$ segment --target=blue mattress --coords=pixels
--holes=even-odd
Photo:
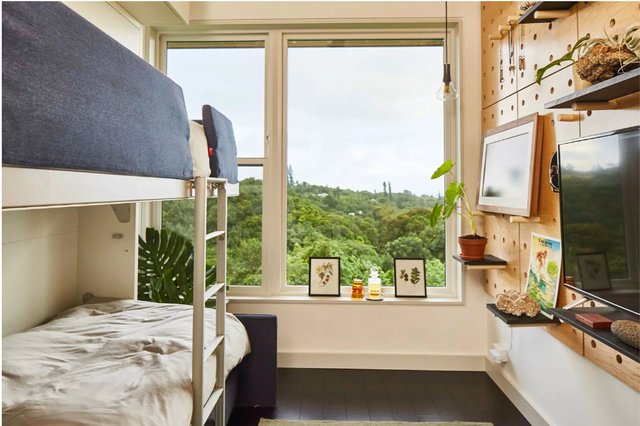
[[[2,152],[4,165],[92,171],[183,179],[191,179],[193,172],[189,141],[189,127],[182,89],[170,79],[60,2],[2,2],[2,56]]]

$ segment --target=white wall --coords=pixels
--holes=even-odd
[[[563,426],[567,425],[594,426],[610,425],[621,426],[640,426],[640,394],[586,358],[581,356],[540,328],[522,328],[513,330],[513,348],[510,354],[508,363],[496,365],[497,369],[542,417],[537,422],[529,418],[533,426]],[[501,348],[508,349],[510,340],[510,330],[500,321],[487,312],[488,332],[488,345],[499,342]],[[491,297],[487,295],[487,303],[492,302]]]
[[[2,337],[40,324],[54,317],[57,313],[74,305],[76,293],[76,278],[78,227],[78,209],[74,208],[9,212],[2,213]]]
[[[262,302],[230,302],[230,312],[269,313],[279,315],[279,365],[299,367],[443,369],[484,370],[484,357],[486,346],[485,300],[481,272],[466,275],[465,306],[457,306],[361,304],[330,304]],[[191,7],[191,24],[214,22],[218,24],[235,23],[289,22],[302,20],[323,19],[356,22],[365,19],[409,18],[414,19],[444,18],[443,3],[429,3],[387,2],[383,3],[361,2],[328,3],[308,2],[285,3],[281,2],[192,2]],[[464,166],[464,176],[473,198],[475,193],[481,130],[480,120],[481,102],[481,76],[476,65],[480,64],[480,2],[456,2],[449,5],[449,17],[462,20],[462,75],[459,84],[461,91],[461,155]]]

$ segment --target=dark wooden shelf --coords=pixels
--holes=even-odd
[[[506,269],[506,261],[496,257],[492,255],[485,255],[485,258],[481,260],[474,260],[474,261],[462,259],[459,255],[453,255],[454,259],[466,266],[470,269]]]
[[[545,11],[568,10],[578,2],[544,1],[539,1],[530,8],[519,18],[517,24],[544,23],[553,22],[557,18],[545,19],[534,19],[534,15],[536,11]]]
[[[523,315],[519,317],[514,315],[508,314],[498,309],[495,304],[486,304],[487,307],[493,314],[510,327],[541,327],[561,324],[557,318],[551,319],[540,313],[539,313],[533,318]]]
[[[575,319],[576,314],[583,313],[597,313],[613,321],[620,320],[628,320],[638,322],[638,318],[611,308],[603,307],[592,307],[590,308],[575,308],[569,309],[555,308],[550,310],[554,315],[575,328],[580,330],[604,344],[614,349],[620,353],[640,363],[640,350],[632,347],[624,343],[618,338],[608,329],[594,329]]]
[[[593,85],[579,91],[547,103],[543,106],[548,109],[571,108],[573,103],[578,102],[605,102],[638,92],[640,89],[640,68],[627,72],[602,82]]]

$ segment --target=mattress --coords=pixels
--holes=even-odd
[[[85,305],[66,311],[51,322],[27,331],[3,338],[2,369],[2,423],[7,426],[60,426],[64,425],[85,426],[109,425],[130,426],[189,426],[192,414],[191,355],[192,308],[187,306],[127,300]],[[244,326],[231,314],[226,315],[226,375],[250,352],[248,336]],[[215,354],[205,364],[205,388],[208,395],[215,385]],[[215,335],[215,310],[206,309],[206,335],[208,339]]]

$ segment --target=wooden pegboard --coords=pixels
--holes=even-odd
[[[540,86],[534,82],[537,68],[546,65],[554,57],[563,55],[582,36],[590,33],[592,37],[602,37],[604,29],[611,34],[622,30],[631,23],[640,20],[640,2],[580,2],[571,8],[569,16],[549,23],[525,24],[521,33],[516,24],[512,26],[515,42],[514,55],[525,54],[525,71],[508,72],[508,48],[506,42],[488,40],[488,34],[498,32],[498,25],[505,25],[508,16],[517,14],[517,2],[482,2],[482,49],[483,94],[482,131],[488,130],[536,112],[544,117],[544,130],[539,191],[539,208],[540,223],[509,223],[509,216],[493,215],[484,217],[484,235],[488,238],[487,251],[508,261],[505,270],[486,270],[485,275],[485,291],[493,296],[510,289],[523,291],[526,286],[530,254],[531,232],[560,238],[559,196],[550,189],[547,167],[558,142],[640,124],[640,94],[634,94],[619,100],[619,109],[614,111],[598,111],[544,110],[544,103],[582,89],[590,84],[579,79],[572,66],[557,67],[547,73]],[[567,346],[640,392],[640,365],[605,345],[593,342],[589,336],[567,324],[544,329]],[[558,306],[563,306],[581,297],[562,286],[558,296]],[[499,83],[500,48],[503,49],[503,70],[505,82]],[[576,121],[561,121],[561,115],[571,115]]]

